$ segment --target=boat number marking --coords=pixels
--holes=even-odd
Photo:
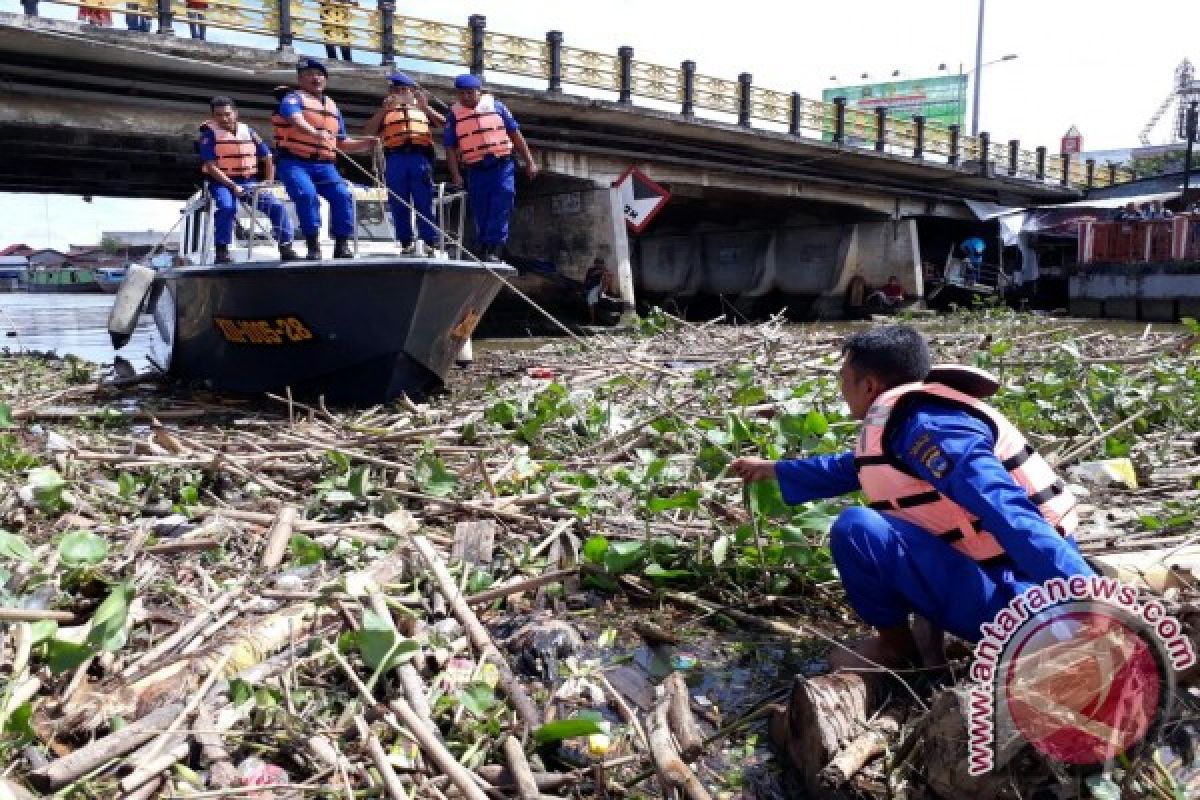
[[[464,340],[469,338],[480,320],[482,315],[475,308],[468,308],[461,319],[450,332],[451,338]]]
[[[271,319],[238,319],[222,317],[214,317],[214,323],[223,337],[230,343],[247,344],[278,345],[304,342],[314,339],[314,335],[303,321],[294,315]]]

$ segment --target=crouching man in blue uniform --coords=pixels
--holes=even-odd
[[[216,96],[210,102],[211,118],[201,125],[196,146],[203,164],[202,170],[208,179],[208,189],[214,201],[214,239],[216,265],[232,263],[229,248],[232,242],[238,203],[250,203],[261,163],[263,181],[273,183],[275,170],[270,150],[254,130],[239,122],[236,104],[230,97]],[[297,258],[292,246],[293,226],[285,206],[267,192],[259,192],[257,200],[257,209],[266,213],[271,223],[273,235],[278,245],[281,261],[291,261]]]
[[[864,422],[855,451],[796,460],[736,459],[731,468],[745,481],[778,480],[784,501],[794,505],[862,489],[870,505],[849,507],[838,516],[829,533],[832,555],[851,606],[878,635],[850,651],[835,651],[830,661],[833,668],[864,667],[862,658],[886,667],[934,666],[943,661],[942,632],[947,631],[973,643],[981,638],[981,629],[1015,596],[1050,579],[1094,574],[1077,549],[1071,534],[1079,523],[1074,498],[1049,466],[1001,414],[981,399],[994,393],[999,384],[986,372],[958,366],[931,367],[927,343],[916,329],[899,325],[873,328],[846,338],[840,388],[853,416]],[[924,618],[933,629],[919,647],[909,620],[912,613]]]

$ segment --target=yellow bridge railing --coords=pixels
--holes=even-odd
[[[681,113],[690,117],[700,110],[736,117],[739,124],[749,127],[756,121],[784,127],[790,134],[888,154],[936,161],[976,169],[980,174],[1015,177],[1079,188],[1101,187],[1133,180],[1133,171],[1113,164],[1100,165],[1046,152],[1021,149],[1016,142],[991,141],[986,134],[969,137],[956,128],[850,108],[843,102],[826,103],[786,92],[753,85],[749,73],[732,80],[697,73],[694,62],[686,61],[677,68],[634,59],[632,48],[620,48],[615,55],[566,45],[560,32],[551,32],[542,40],[487,31],[485,18],[476,14],[463,26],[396,14],[394,0],[373,0],[374,6],[343,0],[41,0],[79,8],[79,18],[102,22],[114,12],[157,19],[159,33],[171,33],[175,21],[270,37],[283,48],[298,40],[379,53],[384,64],[394,64],[396,58],[460,65],[478,74],[486,71],[547,81],[549,91],[561,91],[564,85],[617,93],[619,102],[629,103],[636,97],[680,106]],[[20,0],[27,13],[36,14],[39,0]]]

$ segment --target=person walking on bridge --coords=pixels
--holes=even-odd
[[[1079,522],[1075,499],[1061,479],[1009,421],[983,399],[995,392],[999,384],[986,372],[956,365],[931,368],[927,343],[915,328],[895,324],[852,334],[843,345],[841,392],[853,416],[863,423],[854,451],[795,460],[736,459],[731,468],[745,481],[777,480],[785,502],[796,504],[862,490],[869,505],[848,507],[837,517],[830,531],[830,549],[850,605],[879,634],[849,654],[837,652],[829,663],[836,668],[871,668],[862,658],[886,667],[940,666],[942,630],[974,643],[982,637],[981,626],[1027,589],[1053,579],[1094,574],[1077,549],[1072,535]],[[909,623],[911,614],[918,614],[934,628],[919,647]]]
[[[447,164],[453,184],[461,186],[465,170],[466,184],[482,258],[489,261],[500,261],[507,241],[509,220],[515,198],[515,167],[511,156],[514,148],[525,163],[526,174],[531,181],[538,175],[538,169],[516,121],[506,107],[491,95],[483,93],[481,80],[473,74],[464,74],[455,79],[457,99],[447,116],[443,142],[446,148]]]
[[[446,118],[429,106],[426,95],[409,75],[398,72],[390,76],[390,88],[381,108],[366,122],[365,133],[369,136],[381,136],[386,155],[386,180],[396,236],[405,251],[421,256],[435,247],[438,239],[433,202],[433,169],[435,156],[431,126],[443,126]],[[412,210],[416,210],[419,238],[415,242],[412,221]]]
[[[328,78],[326,67],[316,58],[303,58],[296,62],[299,88],[284,95],[273,118],[279,176],[295,206],[300,226],[306,240],[308,260],[320,260],[322,256],[319,238],[321,224],[320,197],[325,199],[330,209],[330,231],[335,241],[333,258],[353,258],[349,243],[354,224],[354,204],[350,188],[336,168],[337,151],[352,153],[369,151],[374,145],[374,139],[351,139],[347,137],[344,120],[334,101],[325,95]]]
[[[203,162],[202,170],[208,179],[208,190],[215,204],[214,225],[215,264],[232,263],[230,252],[238,204],[250,203],[260,166],[264,182],[274,182],[275,168],[270,150],[255,131],[239,121],[236,103],[230,97],[216,96],[210,102],[211,118],[201,125],[196,147]],[[292,247],[293,227],[287,208],[268,192],[259,191],[256,207],[268,215],[281,261],[294,261],[298,258]]]

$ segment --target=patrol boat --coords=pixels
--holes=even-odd
[[[153,316],[155,336],[150,358],[169,376],[203,388],[236,393],[290,392],[340,405],[367,405],[388,402],[403,393],[416,398],[439,386],[502,285],[500,278],[517,274],[509,265],[468,260],[460,245],[465,206],[461,194],[447,195],[443,185],[436,196],[441,221],[456,217],[458,237],[448,242],[444,229],[439,246],[430,253],[401,253],[392,231],[386,189],[354,187],[355,221],[352,259],[279,262],[266,215],[257,210],[257,197],[239,207],[230,264],[214,265],[213,206],[204,190],[190,197],[183,211],[181,249],[175,265],[158,272],[133,265],[117,295],[108,327],[116,348],[127,343],[142,307]],[[286,203],[282,187],[264,184],[254,191],[270,191]],[[332,242],[323,242],[323,252],[332,254]]]

